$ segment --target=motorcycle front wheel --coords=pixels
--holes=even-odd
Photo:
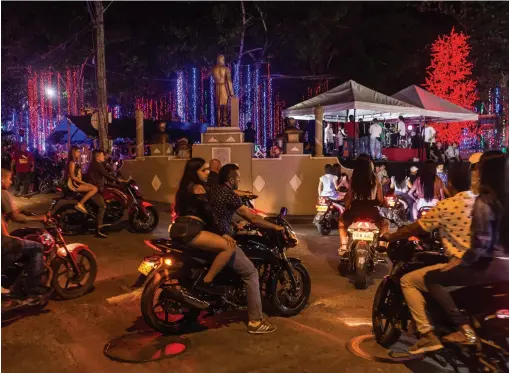
[[[131,214],[129,217],[129,223],[132,229],[137,233],[149,233],[153,231],[157,227],[159,220],[158,211],[152,206],[147,206],[146,209],[146,216],[142,217],[140,212]]]
[[[301,263],[290,263],[297,285],[297,289],[294,288],[290,279],[287,269],[282,268],[276,275],[278,277],[273,282],[271,292],[271,302],[277,314],[283,316],[294,316],[300,313],[308,303],[311,291],[311,281],[309,273],[306,267]]]
[[[372,320],[373,330],[377,343],[386,348],[388,348],[398,341],[401,335],[401,331],[395,324],[395,316],[392,307],[397,307],[397,305],[393,304],[396,299],[389,285],[389,279],[385,278],[380,284],[375,295],[372,310]],[[401,298],[401,304],[403,301]]]
[[[141,299],[141,311],[145,322],[156,331],[165,334],[177,334],[183,332],[186,328],[197,320],[200,314],[200,309],[190,308],[171,298],[168,293],[168,286],[177,286],[168,284],[173,281],[172,276],[172,272],[161,270],[155,274],[145,287]]]
[[[71,263],[66,259],[57,256],[50,264],[53,274],[51,281],[51,286],[59,298],[67,300],[77,298],[90,292],[93,288],[97,274],[98,269],[97,262],[93,254],[86,250],[81,250],[75,255],[75,260],[80,270],[79,274],[75,273],[72,269]]]

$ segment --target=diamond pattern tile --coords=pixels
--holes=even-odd
[[[302,182],[298,177],[297,175],[294,175],[290,182],[290,184],[293,190],[296,192],[298,188],[299,188],[302,183]]]
[[[261,192],[263,189],[265,185],[265,181],[264,180],[261,176],[257,176],[254,182],[253,183],[254,188],[258,191],[256,192]]]
[[[162,185],[160,180],[157,175],[155,175],[151,183],[155,191],[159,191],[158,190],[161,186]]]

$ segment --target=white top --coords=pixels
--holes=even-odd
[[[449,158],[459,158],[459,150],[458,148],[454,148],[451,146],[449,146],[446,151],[445,153],[448,159]]]
[[[466,191],[458,193],[452,197],[440,201],[430,210],[418,220],[419,225],[426,231],[430,232],[435,229],[439,229],[439,233],[447,256],[461,258],[466,251],[470,249],[471,243],[470,227],[472,218],[472,211],[476,195],[470,191]]]
[[[405,136],[406,134],[406,126],[405,122],[404,122],[400,120],[397,125],[398,129],[399,132],[401,136]]]
[[[338,193],[336,190],[336,185],[338,181],[338,176],[330,174],[326,174],[320,177],[320,181],[322,182],[322,188],[323,188],[320,194],[320,196],[327,197],[334,197],[338,195]]]
[[[373,138],[381,137],[382,131],[382,127],[377,123],[372,123],[370,127],[370,137]]]
[[[391,188],[394,188],[394,191],[398,193],[407,193],[409,190],[408,186],[408,182],[409,178],[407,176],[404,181],[404,185],[401,189],[396,183],[396,181],[394,176],[392,176],[391,179]]]
[[[344,129],[341,128],[340,127],[336,136],[336,144],[338,147],[343,146],[344,142],[344,136],[345,138]]]
[[[434,143],[435,141],[436,130],[433,127],[429,126],[424,129],[424,140],[425,142]]]
[[[328,143],[333,143],[334,141],[334,135],[333,130],[331,126],[327,126],[325,129],[325,142]]]

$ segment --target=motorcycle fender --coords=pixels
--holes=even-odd
[[[369,255],[369,251],[364,249],[360,249],[360,251],[356,246],[355,255],[355,264],[356,268],[361,269],[363,269],[365,265],[367,265]]]
[[[140,204],[141,208],[142,209],[140,209],[143,214],[146,214],[146,208],[150,207],[154,207],[153,206],[151,203],[144,201],[143,200]]]
[[[71,243],[66,245],[68,250],[76,261],[77,256],[80,252],[84,250],[89,252],[90,253],[95,257],[95,255],[93,251],[89,249],[90,248],[86,245],[81,243]],[[60,257],[61,256],[65,257],[68,254],[63,250],[65,249],[59,249],[58,253]]]

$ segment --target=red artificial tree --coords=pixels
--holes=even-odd
[[[471,48],[468,43],[469,37],[461,32],[457,33],[453,28],[450,34],[439,36],[437,40],[431,45],[431,64],[427,69],[427,74],[425,86],[430,92],[459,106],[471,110],[477,98],[476,85],[476,81],[471,79],[473,65],[469,60],[469,56]],[[468,137],[475,136],[476,122],[460,123],[435,124],[433,125],[437,132],[437,141],[454,142],[460,143],[460,139],[464,137],[463,132],[464,127],[468,129]]]

